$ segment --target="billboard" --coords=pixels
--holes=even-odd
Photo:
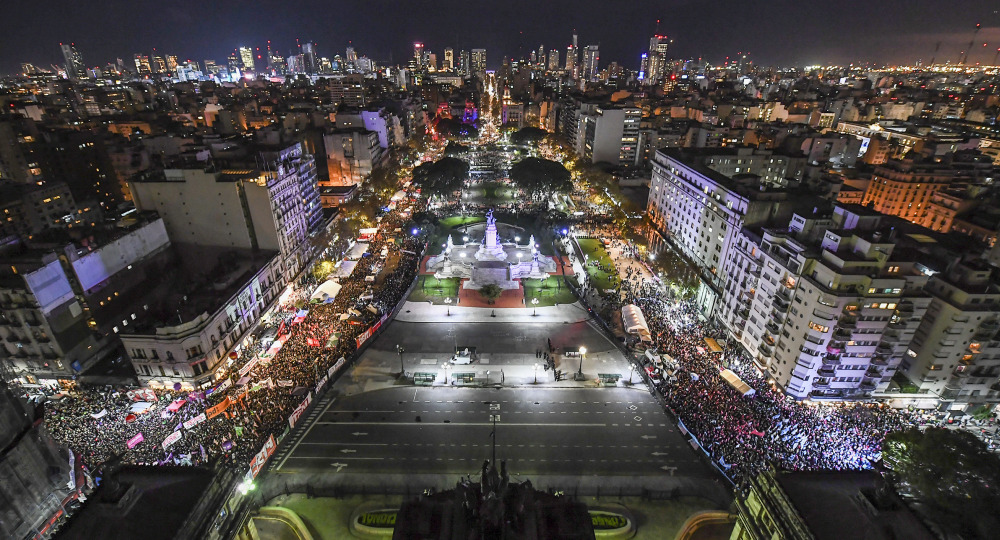
[[[89,291],[114,275],[169,244],[166,230],[162,219],[158,219],[134,231],[73,261],[72,266],[78,280],[85,291]]]
[[[23,276],[29,289],[35,297],[43,313],[47,315],[56,308],[73,299],[75,295],[59,261],[55,260],[38,269]]]

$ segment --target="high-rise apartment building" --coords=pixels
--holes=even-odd
[[[485,77],[486,67],[486,49],[472,49],[470,57],[470,66],[471,74],[481,78]]]
[[[564,68],[567,73],[575,77],[575,73],[577,52],[575,46],[571,45],[567,47],[567,49]]]
[[[641,109],[634,107],[619,107],[611,108],[599,107],[589,114],[583,114],[584,136],[583,157],[594,163],[602,162],[625,166],[634,166],[636,162],[636,153],[639,135],[639,125],[641,118]]]
[[[64,58],[66,73],[68,78],[82,78],[87,76],[87,72],[86,67],[83,61],[82,55],[76,48],[74,43],[68,44],[60,44],[62,53]]]
[[[943,162],[923,162],[907,159],[905,160],[890,160],[875,169],[870,183],[863,197],[863,203],[882,213],[896,216],[915,222],[921,222],[928,213],[932,196],[939,191],[950,188],[963,188],[972,185],[984,183],[986,178],[992,175],[992,164],[987,160],[953,161],[949,163]]]

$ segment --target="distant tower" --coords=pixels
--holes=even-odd
[[[470,68],[472,73],[481,78],[485,76],[486,68],[486,49],[472,49],[470,60]]]
[[[444,49],[444,60],[442,66],[442,70],[449,71],[453,70],[455,65],[454,60],[454,50],[450,47]]]
[[[418,70],[424,68],[424,44],[419,42],[414,42],[413,58],[411,61],[413,69]]]
[[[66,44],[60,44],[65,63],[66,73],[69,78],[82,78],[86,76],[87,71],[82,58],[82,54],[76,49],[74,43]]]
[[[238,50],[242,66],[242,70],[248,72],[255,72],[255,67],[254,58],[252,49],[249,47],[241,46]]]
[[[583,58],[583,67],[581,75],[581,78],[590,81],[596,80],[599,64],[599,45],[589,45],[584,49]]]

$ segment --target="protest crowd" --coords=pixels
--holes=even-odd
[[[297,281],[295,290],[259,328],[238,354],[232,355],[227,373],[210,389],[192,392],[144,389],[124,390],[67,388],[59,397],[46,403],[45,420],[48,430],[58,442],[76,451],[91,472],[107,464],[151,464],[200,465],[217,463],[244,468],[273,435],[276,439],[290,426],[289,417],[331,372],[331,367],[340,366],[357,351],[357,338],[395,308],[414,279],[424,240],[401,229],[405,217],[398,211],[384,215],[376,233],[365,239],[368,244],[349,276],[337,277],[341,289],[331,301],[302,304],[319,284],[310,274]],[[386,248],[387,257],[377,257]],[[377,274],[373,282],[365,278]]]

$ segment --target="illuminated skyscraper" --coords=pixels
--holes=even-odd
[[[346,54],[345,54],[347,62],[354,63],[358,60],[358,56],[354,48],[350,46],[346,50]]]
[[[596,75],[598,70],[599,60],[599,45],[588,45],[583,52],[583,63],[582,67],[581,78],[590,81],[596,80]]]
[[[141,75],[152,73],[149,56],[145,55],[137,54],[134,57],[134,63],[138,74]]]
[[[442,66],[442,70],[450,71],[454,69],[454,50],[451,48],[444,48],[444,58]]]
[[[474,49],[471,51],[470,62],[470,66],[471,74],[475,75],[481,78],[484,77],[486,70],[486,49]]]
[[[540,65],[544,66],[545,64],[545,50],[544,45],[540,45],[537,52],[537,63]]]
[[[649,51],[644,55],[643,64],[640,69],[644,72],[644,84],[656,84],[663,81],[667,76],[668,67],[669,65],[667,56],[668,46],[671,41],[666,35],[654,35],[650,40]]]
[[[414,42],[413,57],[411,61],[411,68],[415,70],[421,70],[424,66],[424,44],[419,42]]]
[[[253,72],[255,71],[254,55],[252,49],[249,47],[241,46],[238,50],[241,62],[241,66],[244,71]]]
[[[315,44],[311,42],[306,42],[301,45],[301,53],[303,64],[304,73],[311,74],[317,72],[318,62],[317,56],[315,50]]]
[[[551,49],[549,52],[548,61],[548,65],[547,67],[549,71],[557,71],[559,68],[559,49]]]
[[[153,73],[163,73],[167,71],[166,61],[163,57],[158,55],[154,55],[151,60],[150,66]]]
[[[175,72],[178,66],[178,60],[176,55],[167,55],[166,58],[166,64],[167,70],[171,72]]]
[[[75,44],[60,44],[65,62],[66,73],[69,78],[78,78],[85,77],[87,73],[82,57],[81,53],[75,48]]]
[[[470,76],[470,56],[468,51],[462,50],[459,57],[459,75],[464,76]]]

